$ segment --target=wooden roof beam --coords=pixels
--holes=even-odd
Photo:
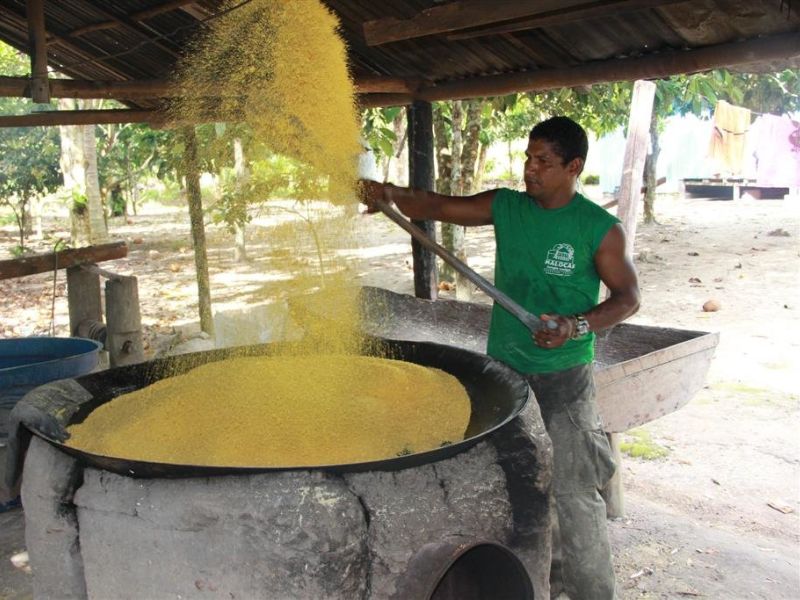
[[[171,81],[163,79],[145,80],[108,81],[75,80],[69,79],[49,79],[50,96],[56,98],[105,99],[132,100],[153,100],[178,96],[179,91]],[[396,78],[365,76],[356,79],[355,86],[358,93],[401,93],[410,94],[420,87],[418,83]],[[0,77],[0,97],[27,97],[31,86],[31,80],[23,77]]]
[[[448,34],[459,31],[547,15],[556,13],[561,14],[592,5],[597,5],[598,1],[578,0],[458,0],[424,10],[410,19],[399,19],[392,17],[365,22],[363,28],[366,42],[370,46],[440,34]]]
[[[89,43],[92,49],[88,50],[81,45],[88,43],[82,40],[74,40],[66,36],[60,36],[48,31],[47,38],[47,42],[50,47],[59,46],[69,53],[73,53],[81,57],[82,64],[93,64],[99,69],[105,71],[110,77],[114,77],[122,80],[129,79],[131,75],[122,72],[115,68],[103,63],[103,56],[98,57],[91,52],[98,50],[93,44]],[[11,9],[3,8],[3,17],[8,20],[17,27],[23,30],[26,26],[27,21],[24,16]],[[28,48],[15,45],[21,51],[27,53],[31,52]],[[70,74],[68,69],[63,72]]]
[[[532,92],[618,81],[631,81],[639,79],[658,79],[680,74],[773,61],[794,59],[800,57],[800,36],[794,32],[689,50],[668,51],[637,58],[611,59],[571,68],[530,71],[470,78],[422,88],[413,94],[367,94],[359,98],[363,108],[408,104],[413,100],[433,101],[495,96],[518,92]]]
[[[184,8],[188,5],[194,4],[197,0],[171,0],[162,4],[151,7],[147,9],[132,13],[127,17],[132,21],[141,22],[158,15]],[[117,28],[121,25],[117,19],[112,19],[84,26],[73,30],[68,33],[69,37],[76,37],[97,31]]]
[[[149,29],[139,24],[134,20],[127,16],[118,16],[101,6],[93,0],[82,0],[89,4],[93,9],[102,14],[104,18],[118,23],[118,27],[126,30],[142,38],[150,43],[155,47],[170,55],[174,58],[178,58],[180,53],[161,41],[153,38]]]
[[[50,79],[49,83],[51,98],[105,99],[119,99],[123,100],[146,99],[156,99],[175,95],[170,91],[174,88],[171,83],[165,80],[103,81],[73,80],[67,79]],[[31,80],[23,77],[0,77],[0,97],[26,97],[31,85]]]
[[[496,26],[485,27],[457,32],[447,36],[448,41],[456,41],[494,35],[499,35],[552,26],[562,25],[574,22],[624,14],[645,9],[656,8],[667,5],[684,2],[687,0],[614,0],[604,3],[593,3],[567,11],[557,11],[527,19]]]
[[[47,44],[47,37],[44,13],[44,0],[26,0],[26,12],[29,36],[29,54],[31,62],[31,75],[30,98],[37,103],[50,103],[50,94],[48,85]]]
[[[0,116],[0,128],[13,127],[27,127],[73,125],[115,124],[128,123],[148,123],[156,125],[161,125],[165,123],[166,119],[165,115],[157,111],[129,109],[109,109],[103,110],[45,111],[32,113],[25,115]]]

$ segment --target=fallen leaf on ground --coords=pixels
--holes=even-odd
[[[791,235],[792,234],[782,228],[778,228],[767,233],[768,236],[779,237],[790,237]]]

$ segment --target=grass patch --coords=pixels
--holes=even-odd
[[[733,382],[722,382],[711,385],[711,388],[717,390],[737,393],[742,394],[764,394],[769,393],[769,390],[764,388],[756,387],[745,384]]]
[[[620,447],[621,452],[631,457],[638,458],[645,460],[654,460],[666,457],[670,453],[669,449],[654,442],[649,432],[643,429],[635,429],[625,433],[625,439],[621,442]]]

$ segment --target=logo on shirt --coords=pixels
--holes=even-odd
[[[575,269],[574,250],[570,244],[564,243],[556,243],[548,252],[546,257],[544,270],[546,274],[563,277],[572,275]]]

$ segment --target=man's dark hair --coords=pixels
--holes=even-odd
[[[585,162],[588,152],[588,140],[585,130],[577,123],[568,117],[556,116],[541,122],[534,126],[529,135],[529,139],[540,139],[551,144],[555,153],[561,157],[564,165],[575,158],[582,158]]]

